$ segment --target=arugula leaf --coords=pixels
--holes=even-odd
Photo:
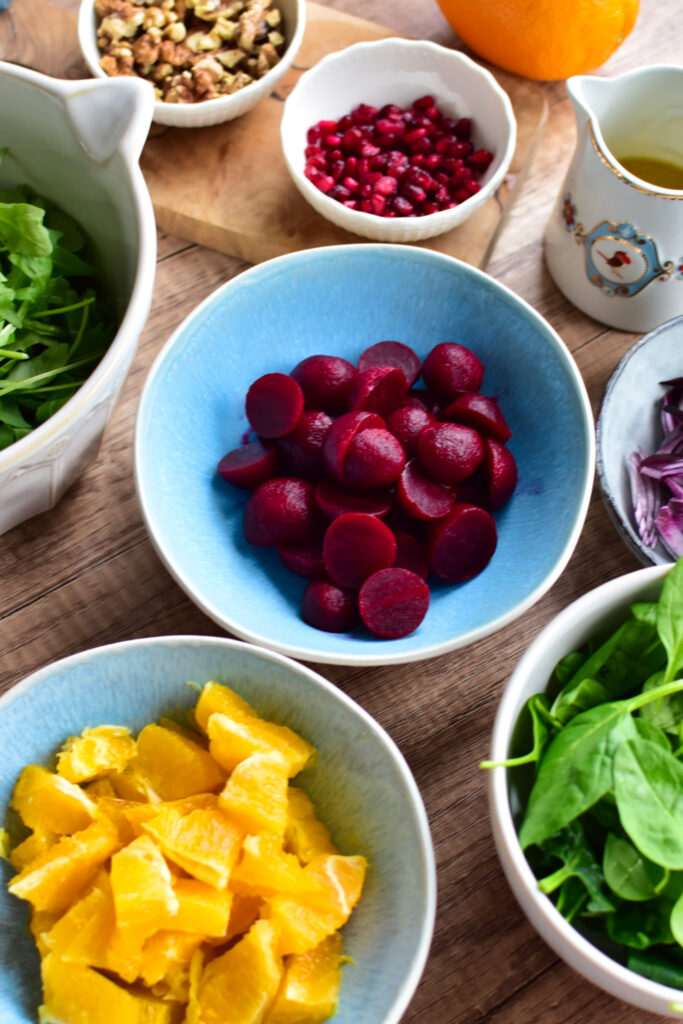
[[[672,870],[683,870],[683,765],[670,753],[650,741],[639,738],[621,743],[614,756],[613,771],[615,796],[622,826],[637,849],[655,863]]]

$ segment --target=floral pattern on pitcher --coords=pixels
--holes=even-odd
[[[575,229],[577,218],[577,213],[576,208],[572,201],[569,193],[566,193],[564,197],[562,208],[562,215],[565,225],[566,231],[572,231]]]

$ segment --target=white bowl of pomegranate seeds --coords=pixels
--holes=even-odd
[[[542,596],[563,569],[578,539],[591,490],[594,465],[594,435],[590,406],[580,374],[563,342],[539,314],[499,283],[464,263],[419,247],[363,243],[296,252],[256,266],[223,285],[189,316],[158,355],[140,400],[135,443],[136,478],[142,510],[151,538],[172,576],[202,610],[232,634],[308,661],[342,664],[386,664],[424,659],[468,644],[510,623]]]
[[[411,242],[441,234],[464,222],[496,191],[509,167],[516,143],[516,124],[510,101],[491,74],[465,55],[430,42],[393,39],[357,44],[328,56],[303,75],[285,103],[281,129],[282,146],[289,170],[299,191],[319,213],[343,229],[379,241]]]

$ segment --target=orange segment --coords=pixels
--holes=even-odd
[[[145,985],[149,987],[158,984],[170,973],[179,967],[187,967],[202,943],[202,936],[173,931],[162,930],[151,936],[145,943],[142,953],[140,976]]]
[[[257,753],[279,752],[287,763],[287,772],[289,776],[295,775],[305,767],[315,754],[315,750],[310,744],[288,728],[265,721],[254,716],[247,719],[237,720],[224,714],[216,713],[210,716],[207,725],[211,754],[226,770],[231,771],[243,760]]]
[[[228,687],[214,682],[207,682],[202,690],[194,714],[198,726],[206,733],[209,719],[212,714],[217,713],[223,714],[237,721],[245,720],[255,717],[252,707]]]
[[[144,831],[158,842],[166,856],[194,877],[218,888],[225,888],[238,853],[242,838],[243,831],[230,822],[219,809],[201,808],[184,815],[174,808],[162,809],[153,819],[142,824]]]
[[[176,811],[182,817],[197,809],[208,808],[218,809],[217,797],[213,794],[198,794],[177,801],[163,802],[149,804],[126,802],[125,816],[129,825],[136,835],[142,834],[145,822],[150,821],[162,812],[168,810]]]
[[[234,893],[232,901],[231,910],[226,936],[226,941],[247,932],[259,917],[264,904],[262,898],[258,896]]]
[[[322,1024],[334,1014],[338,1000],[341,980],[341,936],[337,932],[327,938],[318,946],[306,953],[288,957],[285,966],[285,975],[274,1002],[266,1016],[264,1024]]]
[[[89,781],[112,771],[122,771],[135,754],[136,744],[126,727],[103,725],[90,729],[85,729],[80,737],[70,737],[57,756],[57,773],[72,783]]]
[[[173,890],[171,874],[160,850],[148,836],[139,836],[111,858],[111,883],[118,929],[139,928],[149,935],[166,922],[168,917],[178,912],[178,900]]]
[[[324,854],[333,854],[338,852],[331,839],[329,831],[324,824],[317,819],[314,807],[307,794],[294,786],[290,786],[288,792],[287,822],[285,836],[285,849],[296,854],[302,864],[307,864],[316,856]]]
[[[23,869],[39,856],[51,848],[59,837],[50,832],[36,831],[15,847],[10,853],[8,858],[11,864],[19,870]]]
[[[178,902],[178,911],[169,921],[167,927],[179,932],[187,932],[208,937],[223,937],[226,933],[231,912],[232,894],[223,889],[219,889],[193,878],[182,878],[174,881],[174,889]]]
[[[94,818],[95,804],[78,786],[38,765],[27,765],[20,774],[14,789],[11,805],[19,814],[23,822],[31,829],[62,834],[71,834],[88,826]]]
[[[41,1024],[124,1024],[181,1024],[184,1008],[179,1003],[159,1000],[143,994],[130,991],[89,967],[60,961],[53,955],[49,955],[42,961],[43,1003],[39,1012]]]
[[[152,803],[161,803],[161,797],[154,789],[150,781],[132,766],[128,766],[123,771],[111,774],[109,778],[115,794],[119,798],[133,802]]]
[[[277,929],[269,922],[257,921],[245,937],[224,954],[209,963],[200,977],[196,997],[190,999],[186,1024],[261,1024],[280,984],[283,971],[281,958],[277,950]]]
[[[119,835],[114,825],[105,820],[97,821],[73,836],[63,838],[34,860],[10,882],[8,888],[11,893],[32,903],[36,910],[59,911],[66,910],[93,879],[98,869],[120,845]]]
[[[151,723],[140,732],[137,742],[137,754],[133,767],[149,780],[155,792],[165,801],[173,801],[199,793],[206,793],[221,787],[225,781],[225,774],[216,763],[211,755],[196,742],[180,733]]]
[[[279,892],[305,893],[316,887],[317,883],[305,874],[296,856],[284,852],[280,840],[273,834],[248,835],[244,840],[242,857],[231,877],[231,887],[237,891],[261,895],[272,895]]]
[[[287,791],[288,779],[286,762],[278,753],[254,754],[241,762],[234,770],[219,797],[219,805],[225,813],[248,833],[253,834],[263,831],[283,836],[287,818]]]
[[[36,911],[32,909],[30,920],[29,929],[36,943],[37,948],[41,958],[47,955],[50,950],[47,941],[50,932],[60,917],[59,913],[43,911]]]

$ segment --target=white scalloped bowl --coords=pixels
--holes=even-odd
[[[285,103],[281,127],[281,141],[286,163],[295,184],[306,200],[324,217],[345,230],[377,241],[413,242],[444,233],[463,223],[493,195],[501,183],[513,157],[516,140],[516,124],[510,100],[491,73],[463,54],[431,42],[391,38],[374,42],[359,43],[327,56],[302,76]],[[456,119],[469,116],[473,119],[475,148],[485,148],[494,153],[494,160],[480,180],[481,191],[457,207],[420,217],[388,218],[349,209],[316,188],[304,175],[307,130],[320,120],[340,118],[361,102],[381,107],[391,102],[407,108],[416,98],[428,94],[434,96],[436,104],[446,116]]]
[[[264,77],[233,94],[193,104],[176,104],[159,101],[154,102],[153,122],[169,126],[183,128],[197,128],[211,126],[234,119],[248,112],[271,92],[290,68],[300,47],[305,28],[306,12],[305,0],[277,0],[283,19],[285,37],[289,43],[280,60]],[[82,54],[92,74],[99,78],[109,78],[99,65],[101,55],[97,43],[97,19],[94,7],[94,0],[81,0],[78,19],[78,36]]]

